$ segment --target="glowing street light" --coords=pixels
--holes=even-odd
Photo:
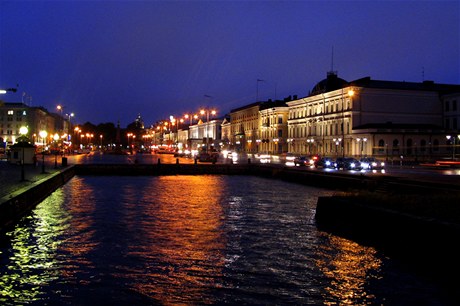
[[[24,154],[25,148],[24,150],[25,142],[23,138],[22,145],[22,152],[21,169],[21,181],[24,181],[25,179],[25,170],[24,166],[25,152]],[[24,126],[22,126],[19,131],[19,132],[21,135],[21,136],[25,137],[25,136],[28,132],[28,128]]]
[[[314,142],[314,139],[312,138],[310,138],[306,140],[307,144],[309,148],[309,152],[311,155],[312,151],[312,146]]]
[[[58,133],[55,133],[53,137],[53,138],[55,142],[55,170],[57,167],[57,163],[58,147],[57,142],[59,139],[60,138]]]
[[[8,91],[15,92],[18,90],[15,88],[9,88],[7,89],[0,89],[0,94],[6,94]]]
[[[452,138],[451,145],[452,143],[452,160],[455,160],[455,148],[456,138],[455,136],[447,135],[446,134],[446,138],[449,142]],[[458,141],[460,144],[460,135],[457,135]]]
[[[39,132],[39,135],[42,139],[42,173],[45,173],[45,141],[48,134],[45,130],[43,130]]]
[[[216,115],[217,112],[214,110],[203,109],[201,110],[200,111],[201,116],[202,115],[206,114],[206,148],[206,152],[208,151],[209,143],[208,126],[209,128],[209,119],[210,113],[212,116]]]
[[[342,140],[342,138],[334,138],[333,141],[335,143],[336,147],[336,158],[338,155],[338,147]]]

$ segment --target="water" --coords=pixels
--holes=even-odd
[[[441,285],[372,248],[317,230],[314,219],[317,196],[330,194],[329,191],[263,178],[239,176],[87,177],[76,176],[44,201],[0,240],[0,305],[188,305],[217,304],[276,305],[294,304],[357,305],[443,305],[449,303],[449,298]]]

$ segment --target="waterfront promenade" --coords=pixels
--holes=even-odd
[[[24,165],[24,181],[21,180],[21,165],[17,164],[13,164],[5,160],[0,160],[0,199],[7,196],[11,195],[12,193],[20,191],[22,188],[26,188],[34,183],[46,178],[59,171],[62,169],[61,165],[59,163],[57,168],[54,167],[54,161],[48,160],[45,161],[45,173],[42,173],[42,163],[40,160],[37,165]]]

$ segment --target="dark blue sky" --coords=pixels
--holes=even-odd
[[[291,95],[305,96],[332,69],[332,49],[334,50],[333,67],[341,77],[348,81],[367,76],[378,80],[411,81],[433,80],[438,83],[460,84],[460,1],[176,1],[0,1],[0,88],[8,88],[19,84],[18,92],[0,96],[6,102],[21,102],[24,93],[33,106],[43,106],[52,112],[59,103],[65,106],[64,112],[74,112],[76,122],[83,123],[89,121],[95,124],[120,121],[122,127],[133,121],[139,112],[147,125],[171,115],[177,116],[197,110],[202,106],[215,107],[221,116],[233,109],[256,101],[257,87],[259,100],[282,98]]]

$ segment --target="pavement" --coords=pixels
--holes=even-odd
[[[45,172],[42,174],[42,160],[38,160],[37,165],[30,165],[28,164],[24,165],[24,180],[22,180],[22,169],[21,164],[11,163],[2,158],[0,161],[0,198],[7,196],[16,191],[29,186],[42,179],[48,177],[62,169],[60,162],[55,169],[54,158],[47,156],[45,160]]]

